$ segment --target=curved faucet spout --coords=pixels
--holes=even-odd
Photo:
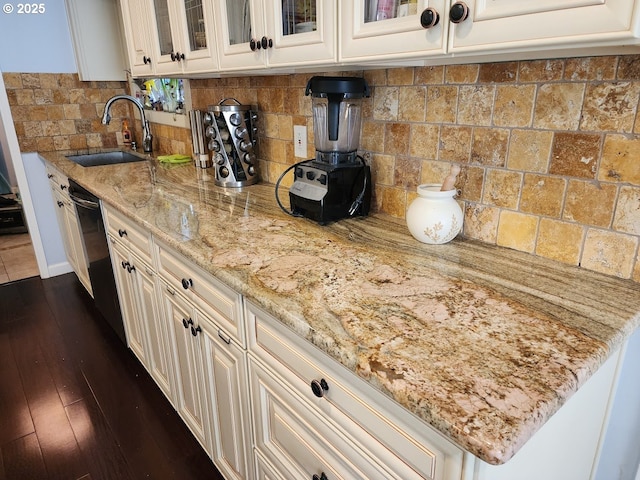
[[[152,141],[153,137],[150,131],[149,124],[146,118],[142,104],[139,100],[129,95],[122,94],[120,95],[115,95],[106,102],[104,112],[102,118],[102,124],[108,125],[111,119],[110,112],[111,105],[118,100],[128,100],[135,104],[139,110],[141,118],[143,131],[143,149],[145,153],[152,153]]]

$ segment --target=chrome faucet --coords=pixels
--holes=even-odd
[[[112,104],[116,101],[121,99],[128,100],[135,104],[139,108],[142,123],[143,133],[143,149],[145,153],[152,153],[152,143],[153,137],[150,131],[149,123],[146,119],[143,106],[139,100],[129,95],[120,94],[122,95],[115,95],[106,102],[101,124],[107,125],[110,123],[111,117],[109,113]]]

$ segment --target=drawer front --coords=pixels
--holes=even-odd
[[[152,248],[151,235],[142,228],[110,207],[105,206],[104,209],[106,215],[108,230],[112,237],[139,255],[144,260],[152,265]]]
[[[320,478],[323,472],[328,480],[367,480],[395,478],[379,467],[374,460],[368,457],[354,444],[339,431],[327,425],[324,420],[298,400],[296,395],[255,362],[250,359],[250,369],[252,396],[254,407],[255,443],[257,451],[270,461],[287,478],[296,479],[300,478],[311,479],[315,474]]]
[[[159,273],[169,285],[186,294],[191,300],[217,323],[227,335],[234,339],[245,349],[246,345],[241,295],[226,286],[199,267],[194,264],[183,256],[172,251],[163,245],[156,243]]]
[[[271,316],[247,302],[247,320],[249,327],[249,350],[281,374],[296,391],[326,417],[337,423],[374,456],[385,460],[398,477],[404,479],[460,479],[463,451],[435,431],[348,370],[295,334]],[[315,395],[311,386],[311,381],[317,381],[324,395],[320,398]],[[322,380],[326,383],[327,390],[322,389]]]
[[[46,166],[46,173],[50,183],[51,188],[55,191],[62,192],[67,195],[69,184],[68,178],[61,172],[51,165],[47,163]]]

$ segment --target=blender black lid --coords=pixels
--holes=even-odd
[[[360,98],[363,96],[369,97],[370,93],[369,88],[364,78],[358,77],[342,77],[314,76],[309,80],[305,91],[305,95],[311,94],[316,97],[322,97],[328,94],[335,94],[344,95],[350,98]]]

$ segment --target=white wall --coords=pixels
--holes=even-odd
[[[36,73],[73,73],[77,71],[68,23],[64,0],[48,0],[42,3],[45,8],[45,13],[17,14],[17,2],[10,2],[6,3],[14,6],[14,12],[9,14],[0,12],[0,43],[3,47],[3,53],[0,57],[0,71],[7,72]]]
[[[0,13],[0,43],[4,48],[4,54],[0,55],[0,75],[4,72],[35,73],[73,73],[77,71],[64,0],[49,0],[43,2],[45,13],[17,14],[17,2],[6,2],[14,6],[14,13]],[[20,152],[6,95],[4,83],[0,77],[0,129],[0,137],[8,141],[3,146],[7,163],[11,162],[17,178],[18,187],[23,199],[24,212],[34,248],[41,276],[44,278],[70,270],[65,256],[59,229],[51,220],[55,219],[46,208],[52,205],[49,187],[43,188],[41,182],[46,179],[44,164],[35,153]]]

